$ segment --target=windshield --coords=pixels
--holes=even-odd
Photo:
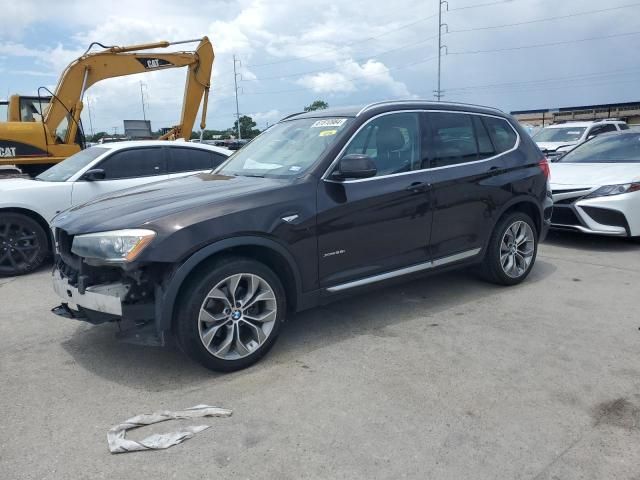
[[[308,169],[318,160],[322,153],[334,144],[338,135],[351,121],[346,118],[307,118],[287,121],[276,124],[267,130],[232,156],[216,173],[231,175],[285,178],[299,175]]]
[[[640,163],[640,133],[636,134],[611,135],[599,136],[581,145],[568,153],[560,159],[560,162],[567,163]]]
[[[54,182],[63,182],[67,180],[80,170],[86,166],[92,161],[109,150],[108,148],[100,147],[91,147],[75,154],[61,162],[53,166],[36,177],[36,180]]]
[[[533,138],[536,142],[578,142],[586,129],[586,127],[566,127],[561,128],[544,128],[534,135]]]

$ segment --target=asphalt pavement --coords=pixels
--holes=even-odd
[[[0,479],[17,479],[302,479],[640,479],[640,245],[623,240],[554,232],[540,248],[537,264],[525,284],[509,288],[487,285],[466,271],[451,272],[381,289],[294,316],[269,355],[250,369],[226,375],[210,373],[175,350],[135,346],[116,342],[114,325],[93,326],[52,316],[49,310],[58,303],[51,289],[48,269],[20,278],[0,279]],[[107,451],[107,429],[135,414],[167,409],[176,410],[202,403],[234,409],[233,417],[160,424],[131,433],[132,439],[174,430],[180,425],[209,424],[212,428],[169,450],[112,455]]]

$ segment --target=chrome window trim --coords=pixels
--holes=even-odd
[[[441,109],[412,109],[408,110],[400,110],[385,112],[381,113],[370,118],[357,129],[352,135],[320,178],[326,182],[343,184],[348,183],[357,183],[371,181],[403,175],[418,173],[423,173],[429,171],[434,171],[470,165],[494,160],[502,156],[513,152],[517,150],[521,143],[521,138],[518,132],[509,121],[502,116],[476,112],[447,110]],[[471,115],[476,115],[495,118],[503,121],[509,125],[516,135],[516,141],[514,147],[506,151],[488,158],[439,167],[427,168],[392,174],[372,177],[363,179],[343,180],[344,181],[333,180],[329,178],[330,173],[344,153],[351,142],[369,123],[378,118],[384,116],[400,113],[449,113]]]
[[[481,248],[475,248],[435,260],[431,260],[423,263],[387,272],[332,286],[325,289],[330,292],[338,292],[365,285],[422,271],[427,270],[444,265],[472,257],[480,253]]]

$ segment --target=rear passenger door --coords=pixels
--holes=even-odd
[[[72,205],[84,203],[100,195],[151,182],[167,179],[167,165],[165,147],[158,146],[156,147],[145,147],[115,150],[113,154],[91,168],[105,170],[105,179],[91,181],[81,180],[74,182],[72,194]]]
[[[169,178],[181,177],[201,171],[209,171],[221,164],[227,157],[222,154],[205,149],[173,146],[168,147],[168,170]]]
[[[510,199],[512,194],[509,180],[502,175],[506,168],[509,151],[515,148],[517,143],[517,134],[507,121],[498,117],[462,112],[427,112],[426,117],[427,130],[425,153],[428,159],[433,206],[433,220],[430,243],[431,255],[436,263],[440,260],[447,262],[472,257],[479,253],[490,233],[496,213],[504,203]]]

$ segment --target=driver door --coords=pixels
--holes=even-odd
[[[80,180],[74,182],[72,193],[72,204],[75,205],[87,202],[98,196],[151,182],[167,179],[166,156],[165,148],[159,147],[146,147],[117,150],[112,154],[93,167],[93,169],[102,169],[105,173],[105,179],[92,181]]]

